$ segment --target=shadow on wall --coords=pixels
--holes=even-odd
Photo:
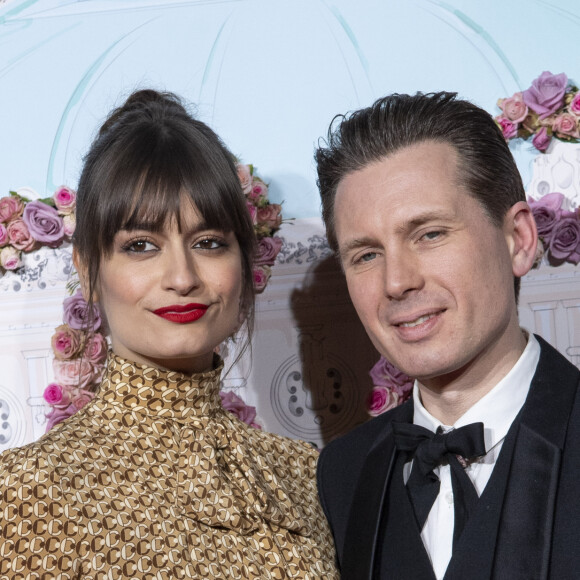
[[[374,347],[368,338],[350,300],[344,276],[336,259],[332,255],[316,262],[305,278],[303,286],[294,290],[291,296],[291,307],[299,334],[299,348],[302,370],[300,391],[305,400],[301,401],[319,427],[325,444],[367,420],[366,401],[372,387],[368,372],[379,357]]]

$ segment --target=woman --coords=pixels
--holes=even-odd
[[[335,578],[333,543],[317,500],[315,481],[316,453],[308,445],[250,428],[222,409],[218,391],[223,363],[213,351],[246,322],[251,330],[253,307],[252,258],[256,241],[232,156],[208,126],[190,117],[175,96],[140,90],[109,116],[87,155],[78,188],[77,221],[73,253],[85,300],[98,305],[108,324],[112,348],[100,390],[90,404],[31,445],[5,452],[0,459],[0,578],[114,578]]]

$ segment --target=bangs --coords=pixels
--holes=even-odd
[[[147,132],[156,134],[134,135],[126,142],[117,144],[110,156],[107,179],[102,184],[103,189],[100,194],[100,202],[94,209],[93,219],[100,234],[100,250],[103,255],[110,255],[115,235],[121,230],[145,228],[151,231],[161,231],[169,220],[175,219],[180,232],[182,227],[180,207],[187,199],[192,203],[208,227],[239,234],[245,230],[248,218],[242,191],[232,159],[226,158],[220,150],[219,155],[213,154],[211,146],[204,148],[203,143],[193,142],[188,135],[181,133],[170,135],[158,127],[149,127]]]

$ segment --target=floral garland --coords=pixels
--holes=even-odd
[[[22,253],[30,253],[44,246],[56,248],[66,241],[70,241],[75,229],[75,216],[74,212],[76,196],[75,191],[63,186],[58,188],[52,197],[38,200],[32,201],[14,191],[10,191],[10,195],[0,199],[0,275],[9,270],[16,270],[22,267]]]
[[[528,139],[532,136],[532,145],[544,154],[553,138],[576,144],[580,139],[580,91],[563,72],[557,75],[544,71],[527,90],[515,93],[512,97],[499,99],[497,103],[502,113],[494,118],[507,141],[517,138]],[[527,199],[538,228],[539,239],[534,268],[538,268],[544,258],[552,267],[568,262],[577,265],[580,261],[580,216],[578,210],[569,211],[564,207],[565,197],[562,193],[552,192],[537,200]],[[373,388],[367,400],[367,409],[370,416],[377,416],[405,402],[411,396],[413,380],[381,357],[369,373],[373,383]]]
[[[507,141],[517,138],[528,139],[532,136],[532,144],[540,152],[546,151],[553,137],[563,141],[576,143],[580,137],[580,91],[568,78],[566,74],[562,73],[555,75],[548,71],[544,71],[540,76],[533,81],[531,87],[523,91],[514,93],[510,98],[500,98],[496,103],[503,112],[495,118]]]
[[[69,284],[71,295],[63,301],[63,324],[56,328],[51,340],[55,381],[45,388],[43,397],[51,408],[47,415],[47,431],[77,412],[92,400],[100,384],[108,349],[105,330],[97,305],[93,307],[92,327],[88,327],[88,306],[77,286],[77,281]],[[0,200],[0,275],[9,270],[17,270],[23,266],[21,253],[34,251],[43,246],[56,248],[72,238],[76,223],[75,218],[76,192],[62,185],[50,198],[32,201],[14,191]],[[268,185],[255,174],[254,166],[238,163],[237,169],[258,242],[253,274],[254,286],[257,294],[263,292],[272,274],[272,268],[284,242],[275,235],[283,222],[280,205],[268,201]],[[223,407],[254,428],[262,429],[256,421],[256,408],[248,405],[234,392],[220,392]]]

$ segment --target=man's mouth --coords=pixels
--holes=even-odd
[[[439,313],[432,313],[425,315],[421,316],[415,320],[398,324],[398,326],[406,328],[410,328],[415,327],[419,325],[436,316]]]

